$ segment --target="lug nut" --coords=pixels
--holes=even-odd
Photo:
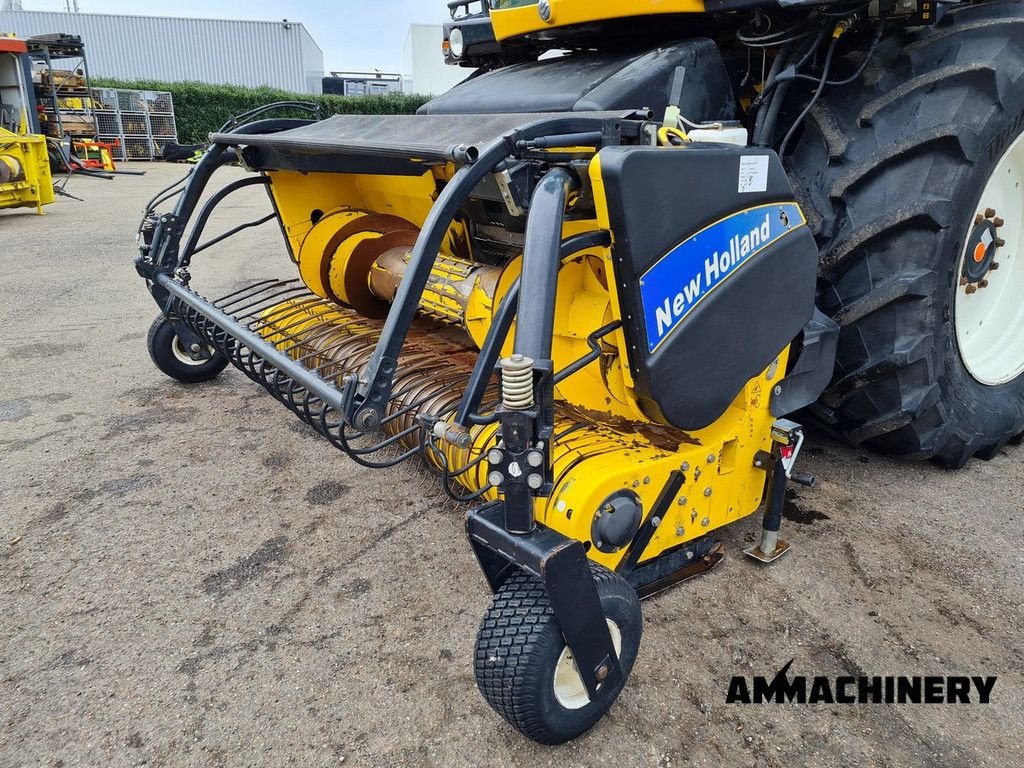
[[[968,285],[969,281],[968,280],[965,276],[961,276],[960,281],[960,283],[959,283],[961,287]]]
[[[979,281],[979,288],[985,288],[989,286],[989,282],[987,279],[983,279]]]
[[[969,284],[965,289],[966,294],[970,295],[977,292],[977,286],[973,284]]]
[[[979,214],[976,215],[975,222],[975,226],[980,225],[985,219],[983,215],[979,213]]]
[[[993,219],[996,215],[995,209],[991,208],[987,208],[985,212],[985,218],[989,219]]]
[[[1005,222],[1002,218],[998,217],[996,217],[993,222],[996,227],[1000,227],[1004,226]]]
[[[1000,265],[998,262],[992,262],[992,263],[989,268],[990,270],[991,271],[999,269]]]
[[[1006,243],[1005,239],[1001,238],[996,238],[995,241],[995,245],[1000,248],[1005,247]]]

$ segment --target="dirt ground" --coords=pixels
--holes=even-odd
[[[144,336],[157,310],[132,267],[135,229],[144,200],[185,171],[183,166],[137,165],[146,176],[72,180],[69,189],[87,202],[60,200],[44,216],[0,211],[0,766],[598,766],[1024,766],[1024,630],[1024,448],[952,473],[872,456],[813,433],[802,468],[819,476],[820,487],[795,493],[783,531],[794,552],[765,569],[738,553],[759,530],[754,516],[723,532],[730,555],[716,572],[646,602],[644,644],[630,683],[610,714],[593,732],[562,748],[541,748],[523,740],[492,712],[476,692],[470,661],[476,627],[490,597],[462,533],[461,513],[415,465],[377,473],[354,465],[238,372],[230,370],[213,383],[188,388],[163,377],[148,360]],[[794,675],[998,675],[988,705],[726,705],[732,675],[771,675],[792,658]],[[262,274],[290,274],[276,226],[269,223],[195,259],[196,286],[211,296]],[[231,198],[210,231],[268,210],[261,190]]]

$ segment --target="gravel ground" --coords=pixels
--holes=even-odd
[[[820,477],[819,488],[794,493],[783,530],[795,550],[773,567],[761,567],[738,554],[758,531],[752,517],[723,532],[730,555],[717,571],[646,602],[644,644],[630,683],[608,717],[588,735],[559,749],[528,744],[492,713],[476,692],[470,664],[475,629],[489,598],[461,529],[461,514],[414,465],[375,473],[352,464],[239,373],[230,370],[213,383],[188,388],[163,377],[146,357],[145,334],[156,309],[130,264],[141,201],[185,171],[182,166],[138,165],[146,176],[73,180],[69,189],[87,202],[60,200],[44,216],[0,211],[0,611],[0,766],[330,766],[594,766],[1024,766],[1022,671],[1024,450],[1014,449],[955,473],[868,455],[812,433],[804,468]],[[732,675],[771,675],[792,658],[794,675],[999,675],[988,705],[727,705],[724,698]],[[197,258],[193,272],[208,296],[262,274],[290,274],[279,235],[271,223]],[[266,211],[266,198],[251,190],[228,201],[210,231]]]

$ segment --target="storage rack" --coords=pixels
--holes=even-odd
[[[144,160],[160,159],[165,144],[177,141],[172,94],[168,92],[102,88],[95,88],[93,94],[99,141],[113,145],[112,153],[115,161]]]
[[[84,45],[80,37],[60,34],[33,37],[27,40],[29,55],[32,60],[46,65],[38,83],[33,72],[33,84],[37,102],[42,109],[40,116],[41,127],[46,135],[60,139],[67,133],[75,138],[96,138],[96,120],[91,99],[91,85]],[[58,76],[59,72],[72,73]]]

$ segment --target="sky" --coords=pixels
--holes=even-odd
[[[410,23],[440,23],[447,17],[447,6],[443,0],[374,0],[367,2],[356,0],[302,0],[298,2],[271,2],[267,0],[221,0],[215,3],[198,0],[177,0],[172,3],[146,3],[139,0],[77,0],[80,12],[261,20],[280,20],[284,18],[303,23],[324,53],[325,70],[373,70],[401,72],[403,47]],[[23,10],[66,11],[65,0],[23,0]]]

